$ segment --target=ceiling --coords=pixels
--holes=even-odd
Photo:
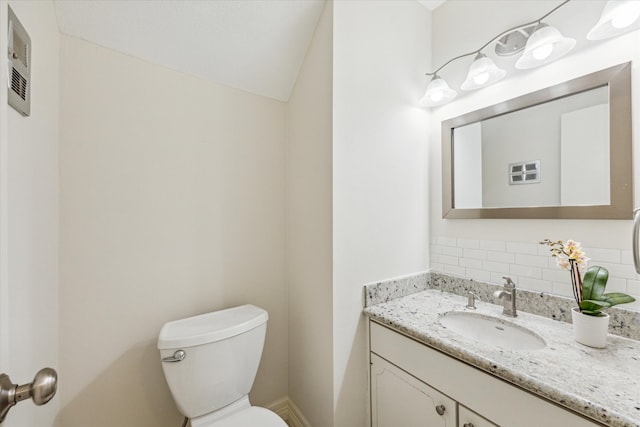
[[[326,0],[88,0],[54,0],[59,28],[62,33],[80,38],[102,46],[186,73],[250,92],[283,101],[288,99]]]
[[[138,58],[211,81],[282,101],[287,101],[325,4],[325,0],[67,0],[54,0],[58,23],[61,32]],[[417,0],[432,11],[446,0]]]

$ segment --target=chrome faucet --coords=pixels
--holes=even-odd
[[[477,297],[478,296],[473,293],[474,292],[468,291],[467,296],[468,298],[468,302],[466,306],[467,309],[471,309],[475,310],[476,309],[475,304],[475,300]]]
[[[506,282],[503,286],[503,290],[494,292],[494,297],[503,299],[503,315],[510,317],[517,317],[516,304],[516,286],[510,277],[505,276],[502,278],[506,280]]]

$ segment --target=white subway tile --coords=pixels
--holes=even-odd
[[[627,280],[619,278],[611,277],[610,276],[607,282],[606,291],[607,292],[621,292],[625,293],[628,292],[627,285]]]
[[[461,267],[448,265],[444,265],[444,273],[454,276],[463,277],[465,277],[465,269]]]
[[[480,243],[480,249],[483,249],[492,251],[505,252],[506,250],[506,243],[505,241],[493,240],[481,240]]]
[[[587,257],[591,259],[591,264],[599,262],[621,263],[621,251],[617,249],[611,249],[589,248],[584,248]]]
[[[489,261],[502,262],[511,264],[515,262],[515,254],[511,253],[494,251],[486,251],[486,259]]]
[[[489,272],[484,270],[479,270],[468,268],[467,267],[465,277],[468,279],[472,279],[476,281],[481,281],[486,282],[491,280],[491,276]]]
[[[616,264],[607,264],[602,266],[608,269],[610,277],[616,277],[635,280],[637,278],[637,274],[635,270],[634,266],[630,265]]]
[[[481,260],[468,258],[461,258],[459,261],[459,265],[465,267],[474,269],[478,270],[483,268],[483,263]]]
[[[436,262],[433,262],[432,261],[430,270],[434,272],[443,273],[444,273],[444,265]]]
[[[626,264],[633,265],[634,263],[632,250],[621,250],[621,264]]]
[[[636,280],[627,280],[627,292],[631,294],[640,294],[640,281]]]
[[[470,239],[458,238],[457,241],[457,246],[463,248],[467,248],[478,249],[480,244],[479,240],[474,239]]]
[[[486,259],[486,251],[483,250],[466,248],[463,251],[463,256],[466,258],[482,259],[482,260]]]
[[[505,283],[504,275],[505,276],[511,277],[512,280],[516,283],[518,283],[519,279],[518,277],[507,275],[509,274],[503,273],[492,272],[491,274],[491,278],[490,282],[493,283],[501,285]]]
[[[557,263],[557,258],[555,257],[551,257],[550,255],[548,262],[548,268],[553,269],[560,269],[560,268]]]
[[[544,280],[537,279],[526,277],[520,277],[519,281],[516,285],[520,288],[542,292],[546,292],[549,293],[553,290],[552,286],[552,282]]]
[[[526,266],[543,267],[548,267],[548,260],[546,256],[532,255],[516,254],[515,259],[515,264],[520,265]]]
[[[544,245],[538,244],[537,249],[537,254],[541,256],[545,255],[547,256],[551,256],[551,247],[547,245]]]
[[[509,252],[523,254],[538,255],[538,243],[508,242],[506,244],[506,251]]]
[[[538,267],[524,266],[512,264],[510,267],[510,274],[538,279],[542,279],[542,269]]]
[[[569,284],[562,282],[552,282],[552,285],[553,293],[559,295],[573,298],[573,292],[572,287],[570,283]]]
[[[542,279],[547,281],[560,282],[565,282],[571,285],[571,278],[569,270],[562,270],[556,267],[552,269],[542,269]]]
[[[455,237],[451,237],[439,236],[437,239],[438,244],[442,246],[456,246],[456,239]]]
[[[487,261],[483,261],[483,265],[485,270],[487,270],[491,272],[495,272],[504,275],[508,274],[510,270],[509,268],[509,264],[505,263]]]
[[[445,246],[441,247],[441,253],[444,255],[460,257],[463,255],[463,250],[464,249],[455,247],[454,247]]]
[[[431,245],[431,254],[442,254],[442,247],[441,247],[437,245]]]
[[[441,264],[457,266],[459,263],[459,259],[458,257],[443,255],[438,255],[437,260],[437,262],[441,263]]]

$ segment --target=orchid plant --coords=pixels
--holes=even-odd
[[[572,240],[567,240],[566,243],[560,240],[556,241],[546,239],[539,243],[550,246],[551,256],[556,258],[556,262],[559,267],[570,271],[574,298],[581,312],[587,315],[601,317],[605,315],[602,310],[615,305],[632,302],[636,299],[624,293],[615,292],[611,293],[604,293],[608,278],[608,270],[600,266],[588,266],[590,260],[582,249],[580,243]],[[586,270],[583,280],[581,273]]]

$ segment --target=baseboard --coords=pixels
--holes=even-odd
[[[308,422],[294,402],[285,397],[265,406],[269,409],[274,412],[283,419],[287,423],[289,427],[311,427],[311,424]]]
[[[264,406],[268,409],[274,412],[284,420],[288,422],[290,415],[289,402],[288,398],[285,397]]]

